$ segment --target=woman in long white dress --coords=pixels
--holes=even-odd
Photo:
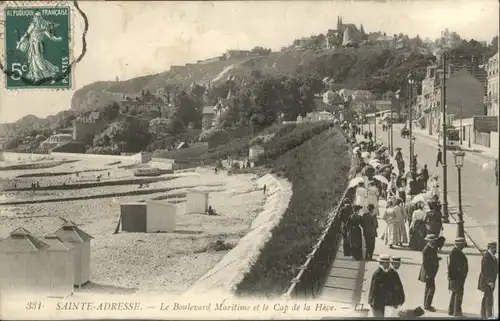
[[[17,44],[17,50],[26,51],[28,63],[28,73],[26,74],[26,78],[36,81],[43,79],[49,79],[55,77],[59,70],[59,68],[43,58],[44,50],[43,38],[46,37],[53,41],[60,41],[63,39],[52,34],[52,30],[55,24],[49,22],[44,19],[39,11],[34,14],[33,19],[26,32]]]
[[[367,206],[367,190],[364,186],[364,182],[360,182],[356,188],[355,198],[355,202],[354,205],[357,205],[363,207],[361,208],[366,208]]]
[[[396,216],[396,228],[398,229],[398,233],[397,233],[399,237],[398,241],[398,245],[402,247],[403,243],[408,243],[408,238],[405,225],[405,221],[403,211],[402,205],[402,201],[400,199],[396,199],[394,208]]]
[[[386,228],[384,234],[383,233],[385,245],[388,245],[391,249],[397,244],[400,237],[398,233],[396,212],[393,206],[393,202],[389,201],[385,210],[382,218],[386,223]]]

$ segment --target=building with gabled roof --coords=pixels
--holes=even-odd
[[[94,238],[77,227],[75,223],[71,221],[67,221],[62,226],[62,227],[53,233],[56,236],[63,242],[71,243],[74,247],[74,285],[79,287],[89,282],[90,280],[90,262],[91,254],[90,241]]]

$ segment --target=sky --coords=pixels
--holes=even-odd
[[[87,52],[83,60],[74,69],[74,84],[71,90],[28,89],[13,91],[5,89],[5,75],[0,75],[2,86],[0,90],[0,123],[14,121],[28,114],[44,117],[70,108],[73,91],[93,82],[118,79],[123,80],[168,70],[171,65],[179,65],[219,55],[228,49],[250,49],[255,46],[261,46],[275,50],[292,43],[294,39],[325,32],[329,29],[336,29],[337,16],[342,16],[344,23],[362,24],[366,32],[381,31],[388,34],[401,33],[434,39],[446,28],[457,33],[463,38],[490,41],[499,32],[499,6],[497,0],[385,1],[233,1],[175,2],[115,1],[111,2],[93,1],[79,1],[80,7],[88,17]],[[73,19],[73,50],[75,57],[82,49],[83,18],[75,11]],[[3,38],[0,44],[3,62]]]

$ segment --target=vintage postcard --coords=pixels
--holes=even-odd
[[[0,1],[0,320],[153,319],[249,319],[442,318],[498,318],[498,256],[499,2],[494,0],[383,1]]]

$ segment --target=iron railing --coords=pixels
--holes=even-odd
[[[314,298],[320,293],[328,275],[330,269],[336,256],[341,235],[341,223],[340,216],[338,215],[343,198],[353,199],[354,195],[354,189],[350,189],[347,186],[337,205],[329,216],[326,227],[312,248],[311,252],[306,256],[304,264],[300,267],[296,276],[290,281],[290,285],[282,296],[283,299],[296,299],[294,298],[305,299]],[[352,155],[352,146],[350,145],[349,155]],[[352,166],[356,166],[353,161]],[[344,135],[348,136],[345,132]]]

